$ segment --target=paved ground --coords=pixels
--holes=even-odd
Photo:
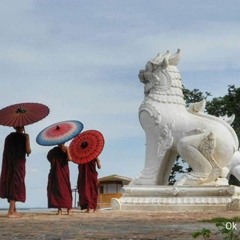
[[[192,234],[205,228],[209,229],[213,232],[218,232],[214,223],[201,222],[200,220],[207,219],[211,219],[217,217],[231,218],[240,216],[240,212],[214,213],[175,213],[137,212],[102,210],[96,213],[84,213],[75,209],[75,214],[70,216],[67,215],[57,216],[55,211],[36,212],[25,210],[22,214],[22,218],[6,218],[6,211],[0,211],[0,240],[17,239],[22,239],[26,240],[39,239],[53,240],[78,239],[90,240],[99,239],[105,240],[110,239],[144,239],[167,240],[184,240],[193,239]],[[210,239],[224,239],[219,235],[212,235]],[[240,230],[240,223],[236,223],[239,228],[236,232]],[[203,239],[202,236],[196,239]]]

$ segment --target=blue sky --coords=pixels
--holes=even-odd
[[[138,77],[139,70],[145,67],[146,62],[160,53],[164,53],[168,50],[174,54],[179,47],[182,52],[182,58],[178,67],[182,76],[184,86],[191,90],[195,88],[203,92],[209,92],[215,97],[224,96],[227,92],[228,85],[240,86],[240,17],[239,12],[240,4],[238,0],[233,0],[230,5],[227,1],[195,0],[157,1],[141,0],[122,1],[104,0],[40,0],[28,0],[22,1],[0,0],[0,63],[1,95],[0,108],[20,102],[38,102],[48,105],[51,111],[48,117],[26,128],[31,137],[32,153],[27,160],[27,173],[26,177],[27,197],[26,204],[19,203],[18,207],[47,207],[46,187],[49,164],[46,159],[46,154],[51,148],[38,145],[35,140],[38,133],[44,128],[56,122],[72,119],[82,121],[85,130],[95,129],[102,132],[105,138],[105,147],[101,154],[102,168],[99,172],[99,177],[116,174],[132,178],[136,177],[143,169],[145,157],[145,136],[138,119],[138,109],[144,97],[143,86]],[[0,126],[0,152],[2,152],[5,137],[11,132],[12,128]],[[77,165],[70,162],[72,188],[77,184]],[[0,199],[0,207],[8,207],[6,199]]]

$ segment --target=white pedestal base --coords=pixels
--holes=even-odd
[[[187,211],[191,212],[210,211],[233,211],[240,210],[240,187],[230,185],[218,186],[155,186],[147,185],[143,186],[139,185],[128,185],[123,187],[123,195],[121,199],[113,198],[111,204],[113,210],[146,211],[157,211],[164,212],[168,211],[179,212]]]

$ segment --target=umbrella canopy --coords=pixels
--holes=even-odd
[[[72,159],[72,161],[78,164],[81,164],[86,163],[93,160],[94,159],[100,154],[103,149],[104,145],[104,139],[103,135],[99,132],[95,130],[89,130],[79,134],[78,136],[74,138],[70,144],[69,148]]]
[[[19,126],[23,126],[27,125],[32,124],[46,117],[49,113],[49,108],[46,106],[42,104],[38,103],[21,103],[17,104],[11,105],[0,110],[0,125],[16,127]]]
[[[81,132],[83,128],[83,124],[79,121],[74,120],[70,120],[68,121],[64,121],[53,124],[47,127],[40,132],[37,136],[36,140],[39,145],[47,146],[51,146],[61,144],[66,142],[70,140],[80,133]]]

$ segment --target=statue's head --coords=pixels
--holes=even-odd
[[[169,51],[168,51],[163,55],[159,54],[153,59],[147,62],[147,63],[144,70],[140,70],[139,75],[138,75],[141,82],[145,83],[145,94],[148,94],[152,88],[156,87],[160,90],[161,90],[165,91],[171,87],[171,76],[169,72],[170,71],[174,68],[176,68],[176,67],[180,60],[181,54],[180,48],[175,55],[171,55]]]

